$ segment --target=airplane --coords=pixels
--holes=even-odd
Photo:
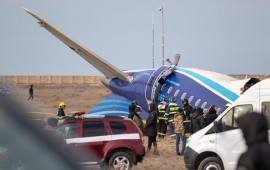
[[[225,104],[234,102],[241,94],[240,88],[244,86],[250,79],[239,80],[230,76],[210,71],[193,68],[182,68],[177,66],[180,59],[180,55],[176,54],[173,61],[167,60],[170,65],[164,65],[158,68],[152,69],[123,71],[117,68],[90,50],[76,42],[41,18],[27,9],[22,8],[28,13],[38,20],[41,27],[46,29],[89,63],[105,75],[101,79],[102,84],[113,92],[104,98],[100,103],[91,110],[88,114],[97,115],[103,115],[105,114],[127,116],[129,113],[128,106],[136,99],[143,110],[141,115],[142,119],[146,119],[148,116],[148,103],[154,100],[158,103],[161,101],[163,97],[167,97],[169,99],[175,97],[179,106],[182,106],[181,100],[188,99],[191,106],[204,108],[208,108],[212,105],[216,105],[218,109],[217,113],[227,105]]]

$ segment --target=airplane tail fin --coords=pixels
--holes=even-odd
[[[131,82],[132,81],[132,77],[128,75],[111,64],[93,52],[88,49],[84,47],[67,36],[44,20],[27,9],[23,8],[25,11],[34,17],[38,20],[41,27],[43,27],[53,34],[56,37],[69,47],[97,69],[98,70],[104,74],[107,78],[118,78],[122,80],[127,82]]]

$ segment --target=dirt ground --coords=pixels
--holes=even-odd
[[[81,85],[63,84],[61,85],[34,85],[34,100],[28,100],[28,85],[6,85],[11,90],[9,95],[17,99],[20,103],[26,107],[28,114],[34,122],[43,125],[46,121],[48,117],[55,116],[57,112],[58,106],[57,106],[60,101],[64,101],[67,105],[66,110],[67,112],[74,111],[83,111],[88,112],[97,104],[111,91],[107,89],[101,84],[89,85]],[[165,169],[176,170],[180,170],[185,169],[184,161],[183,160],[183,156],[177,156],[175,150],[175,140],[171,140],[168,135],[167,139],[161,140],[157,139],[158,141],[158,147],[160,154],[159,156],[153,155],[153,149],[147,153],[142,163],[140,163],[132,169],[157,169],[161,170]],[[147,147],[147,138],[146,136],[144,142]],[[39,114],[40,111],[43,114]]]
[[[84,111],[87,113],[96,105],[111,91],[107,89],[101,84],[61,84],[39,85],[41,84],[34,85],[34,100],[27,100],[28,96],[28,85],[12,84],[14,85],[4,85],[10,89],[9,95],[13,97],[19,101],[19,103],[26,107],[28,114],[35,123],[43,125],[48,117],[56,116],[57,111],[59,102],[63,101],[67,104],[66,112],[77,111]],[[158,140],[158,147],[160,155],[159,156],[153,155],[153,150],[147,153],[144,159],[143,163],[139,163],[134,169],[144,169],[175,170],[179,170],[186,169],[183,160],[183,156],[177,156],[175,152],[175,140],[172,140],[168,137],[163,140]],[[244,78],[244,75],[240,76],[235,75],[235,77],[240,78]],[[145,147],[147,142],[147,138],[144,139]],[[258,77],[262,79],[267,78],[267,76],[262,77]],[[42,111],[42,114],[38,113]]]

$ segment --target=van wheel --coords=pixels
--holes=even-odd
[[[130,155],[124,152],[118,152],[113,154],[109,161],[109,168],[112,169],[127,170],[132,168],[133,164],[132,160]]]
[[[198,170],[224,170],[223,165],[221,160],[215,157],[209,157],[205,159],[200,163]]]

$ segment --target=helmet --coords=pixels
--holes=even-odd
[[[170,100],[170,102],[176,102],[176,98],[174,97],[173,96]]]
[[[62,105],[63,106],[67,105],[63,102],[60,102],[59,105],[59,109]]]
[[[162,101],[167,102],[168,101],[167,97],[163,97],[162,100]]]
[[[133,106],[134,105],[138,105],[138,101],[137,100],[133,100],[135,101],[132,101]]]
[[[184,99],[183,101],[182,99],[182,103],[187,102],[185,103],[189,103],[188,99]]]

